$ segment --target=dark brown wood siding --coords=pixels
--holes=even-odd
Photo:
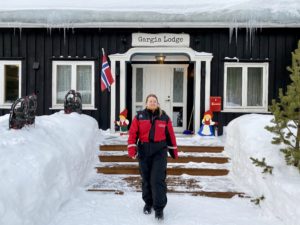
[[[100,128],[105,129],[110,127],[110,92],[100,92],[99,76],[101,64],[101,48],[105,49],[107,54],[123,53],[131,48],[131,34],[135,32],[158,33],[190,33],[191,40],[190,47],[198,52],[209,52],[213,54],[211,73],[211,96],[223,96],[224,57],[236,58],[247,60],[269,60],[269,102],[278,96],[278,88],[285,88],[290,81],[286,67],[291,64],[291,53],[297,46],[297,42],[300,38],[300,28],[268,28],[251,31],[247,29],[238,29],[236,39],[235,30],[231,38],[229,29],[223,28],[172,29],[168,28],[154,29],[123,29],[119,28],[109,29],[88,28],[84,29],[51,29],[37,28],[33,29],[25,28],[21,29],[0,28],[0,59],[22,59],[22,95],[27,95],[35,92],[38,96],[38,115],[48,115],[54,112],[51,108],[52,100],[52,60],[62,57],[67,60],[68,57],[81,59],[86,58],[95,61],[95,106],[98,110],[83,111],[97,120]],[[226,125],[233,119],[241,115],[241,113],[223,113],[215,116],[221,125]],[[126,93],[126,103],[131,105],[131,83]],[[203,114],[204,87],[202,82],[201,100],[202,114]],[[33,62],[39,62],[39,70],[33,69]],[[7,114],[9,110],[0,109],[0,115]],[[130,64],[126,65],[126,71],[131,73]],[[187,114],[189,118],[192,108],[190,104]],[[116,83],[119,88],[119,78],[118,73]],[[126,81],[132,81],[130,73]],[[194,91],[190,87],[188,91]],[[119,91],[117,87],[117,97]],[[121,110],[117,106],[117,111]]]

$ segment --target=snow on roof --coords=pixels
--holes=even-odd
[[[230,27],[300,27],[300,4],[299,0],[230,0],[223,1],[217,0],[191,0],[187,1],[171,0],[141,0],[137,1],[119,0],[91,0],[87,1],[79,0],[54,0],[50,1],[46,0],[11,0],[1,4],[0,15],[0,27],[90,27]]]

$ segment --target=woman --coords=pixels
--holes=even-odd
[[[150,214],[152,207],[155,211],[155,218],[159,220],[163,220],[163,210],[167,203],[167,198],[166,193],[167,189],[166,184],[167,152],[168,150],[172,158],[177,159],[178,155],[176,140],[171,120],[165,112],[160,109],[157,97],[153,94],[149,94],[146,99],[146,108],[142,111],[138,112],[133,120],[129,131],[128,146],[128,156],[134,159],[138,156],[139,162],[139,166],[142,179],[142,196],[145,203],[143,210],[144,214]]]

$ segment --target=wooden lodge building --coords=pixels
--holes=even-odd
[[[211,108],[212,100],[220,101],[220,112],[217,108],[213,120],[218,122],[220,130],[235,118],[246,113],[268,113],[268,106],[273,98],[277,98],[279,88],[285,88],[290,81],[286,67],[291,65],[291,52],[295,49],[300,38],[300,21],[300,17],[296,15],[284,16],[281,21],[269,14],[269,21],[258,16],[253,24],[248,17],[230,20],[221,13],[214,21],[192,14],[188,16],[150,13],[149,20],[142,13],[132,12],[135,22],[125,14],[115,12],[110,15],[101,11],[85,12],[84,16],[79,17],[83,11],[64,11],[70,17],[62,17],[64,12],[52,13],[56,10],[34,10],[4,11],[0,13],[0,116],[9,113],[12,102],[19,97],[34,93],[38,96],[37,115],[48,115],[63,109],[64,96],[69,89],[74,89],[80,92],[83,98],[83,112],[95,118],[101,129],[115,128],[114,121],[118,119],[119,112],[127,108],[130,121],[138,109],[143,108],[146,95],[153,92],[158,96],[161,106],[170,116],[176,131],[180,133],[187,129],[197,131],[199,129],[204,112]],[[101,92],[100,82],[102,47],[109,58],[109,63],[115,80],[110,91]],[[50,15],[59,17],[57,20],[49,20]],[[207,12],[207,18],[214,18],[212,13]],[[82,18],[72,22],[72,16]],[[35,13],[35,18],[29,17]],[[260,15],[264,14],[264,8]]]

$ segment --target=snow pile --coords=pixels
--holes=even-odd
[[[86,176],[87,172],[91,171],[95,158],[97,149],[96,142],[96,138],[98,134],[98,124],[94,119],[88,116],[74,113],[67,115],[61,112],[48,116],[44,116],[36,117],[36,122],[34,126],[29,126],[19,130],[8,130],[8,115],[0,117],[0,174],[1,178],[0,183],[0,224],[11,225],[36,225],[47,224],[52,217],[57,213],[62,204],[68,200],[76,187],[83,183]]]
[[[265,212],[277,217],[286,224],[291,225],[299,225],[300,211],[299,205],[300,199],[300,175],[297,169],[291,166],[287,166],[284,159],[284,155],[278,150],[283,146],[272,145],[271,141],[273,134],[263,128],[267,125],[272,125],[270,122],[272,116],[251,114],[242,116],[232,121],[227,127],[226,142],[225,149],[232,159],[232,165],[231,176],[242,188],[245,192],[249,194],[254,198],[264,195],[266,199],[261,204],[262,208]],[[250,159],[250,157],[260,159],[265,158],[267,165],[274,166],[273,175],[261,173],[263,168],[255,166]]]
[[[37,117],[35,126],[26,127],[20,130],[8,130],[8,115],[0,117],[0,225],[47,225],[67,225],[76,223],[81,225],[102,224],[157,224],[153,216],[145,216],[142,212],[143,202],[141,198],[141,193],[132,193],[121,196],[110,193],[101,193],[85,192],[84,185],[91,174],[96,174],[93,167],[98,161],[98,144],[115,143],[118,138],[109,131],[102,131],[98,129],[97,122],[91,117],[74,113],[68,115],[61,112],[48,116]],[[230,176],[240,189],[254,198],[264,195],[266,199],[261,202],[261,208],[256,206],[247,199],[240,198],[226,199],[218,199],[181,195],[169,195],[169,203],[165,210],[166,216],[164,224],[212,224],[244,225],[248,224],[267,225],[299,225],[300,210],[298,206],[300,201],[300,175],[297,169],[286,165],[283,154],[279,150],[280,146],[275,146],[270,143],[273,134],[264,129],[265,125],[270,124],[271,116],[251,114],[239,117],[231,122],[226,128],[225,145],[226,152],[232,159]],[[265,156],[267,164],[274,167],[273,175],[260,173],[263,169],[252,164],[250,157],[261,159]],[[198,144],[197,137],[189,139],[191,144]],[[182,143],[188,144],[188,139],[181,138]],[[124,137],[120,137],[121,143],[125,141]]]
[[[118,0],[112,0],[108,1],[100,0],[91,0],[83,3],[83,0],[71,0],[67,1],[55,0],[50,1],[32,0],[25,1],[21,0],[12,0],[1,3],[0,26],[24,27],[28,26],[47,27],[120,27],[124,26],[129,27],[145,27],[149,26],[170,27],[170,26],[191,27],[211,26],[218,27],[241,27],[282,26],[299,27],[300,13],[300,4],[298,0],[267,0],[263,1],[259,0],[231,0],[223,1],[221,5],[219,0],[192,0],[186,1],[162,0],[142,0],[138,1]]]

